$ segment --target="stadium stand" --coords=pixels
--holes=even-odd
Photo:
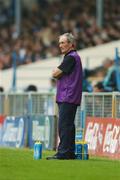
[[[13,1],[6,1],[0,0],[0,70],[5,70],[12,67],[14,58],[16,55],[17,66],[31,64],[31,66],[24,67],[18,68],[17,72],[18,76],[17,75],[18,86],[21,87],[27,85],[32,84],[36,85],[40,87],[49,88],[50,74],[51,69],[58,63],[60,59],[59,56],[60,54],[57,42],[57,39],[60,34],[66,32],[72,32],[76,36],[77,42],[77,50],[80,50],[80,55],[83,61],[83,67],[92,68],[89,72],[94,72],[91,80],[91,76],[85,77],[88,83],[92,81],[92,86],[94,86],[96,82],[96,76],[99,81],[104,79],[105,75],[100,69],[103,61],[107,58],[114,59],[114,48],[119,46],[120,32],[120,25],[119,21],[120,15],[120,5],[119,0],[104,0],[103,27],[101,28],[97,26],[96,19],[96,0],[89,1],[89,0],[80,1],[78,0],[69,2],[68,0],[65,1],[61,0],[50,0],[22,1],[21,12],[22,12],[21,23],[21,32],[19,36],[17,34],[14,22],[14,6]],[[5,89],[11,86],[12,75],[12,70],[8,70],[7,72],[1,73],[1,80],[3,84],[1,83]],[[31,77],[31,71],[26,69],[37,67],[39,62],[40,69]],[[5,76],[11,78],[8,82],[3,80]],[[54,61],[55,57],[58,57],[56,62]],[[41,77],[37,72],[41,71]],[[87,63],[86,64],[87,60],[92,62]],[[103,78],[101,80],[100,74]],[[110,42],[114,44],[108,44]],[[106,44],[106,46],[101,45]]]
[[[57,43],[57,39],[60,34],[69,31],[75,35],[77,39],[77,49],[81,49],[106,43],[111,41],[118,40],[120,36],[120,23],[119,19],[120,9],[119,0],[104,0],[104,19],[103,28],[99,28],[96,23],[96,7],[95,0],[91,1],[87,0],[81,1],[78,0],[69,2],[61,0],[53,1],[47,1],[49,0],[41,1],[38,0],[31,4],[32,7],[30,8],[23,3],[22,9],[22,13],[21,30],[20,36],[17,35],[13,20],[13,8],[12,4],[6,7],[4,1],[0,1],[0,63],[0,69],[6,69],[12,66],[12,53],[15,51],[17,55],[18,62],[17,63],[18,65],[31,63],[39,60],[43,60],[50,57],[54,57],[59,55],[59,51]]]

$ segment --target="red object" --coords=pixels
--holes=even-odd
[[[98,156],[104,156],[116,159],[120,159],[120,119],[110,118],[103,118],[91,117],[87,117],[86,127],[85,132],[85,141],[87,141],[89,149],[89,154],[95,155]]]
[[[0,115],[0,124],[3,124],[3,122],[5,118],[5,116]]]

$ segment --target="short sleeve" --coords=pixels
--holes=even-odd
[[[72,56],[65,56],[63,61],[60,65],[60,66],[57,67],[62,71],[64,72],[62,73],[68,74],[72,73],[74,69],[76,62],[74,57]]]

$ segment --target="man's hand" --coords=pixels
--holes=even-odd
[[[63,73],[59,68],[55,68],[57,69],[54,69],[52,73],[52,77],[59,79],[63,74]]]

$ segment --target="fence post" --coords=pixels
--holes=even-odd
[[[117,109],[116,104],[116,94],[118,93],[114,92],[113,91],[112,100],[112,118],[116,118],[116,107]]]
[[[33,107],[32,104],[33,106],[32,101],[32,96],[30,92],[28,95],[27,110],[27,114],[30,115],[31,115],[33,111],[32,110]]]
[[[8,95],[6,93],[4,100],[4,104],[3,102],[4,107],[3,114],[5,115],[9,115],[10,113],[9,105],[10,106]]]
[[[12,83],[12,88],[11,86],[12,91],[16,91],[16,86],[17,76],[16,78],[17,74],[17,55],[15,51],[12,53],[12,57],[13,65],[12,63],[13,68],[13,72]]]

